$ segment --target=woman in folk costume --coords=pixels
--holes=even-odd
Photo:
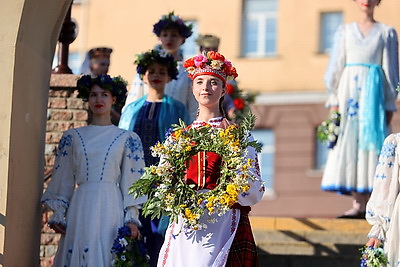
[[[398,50],[398,41],[396,31],[391,27],[374,20],[374,10],[381,0],[354,0],[361,13],[360,21],[341,26],[336,32],[329,65],[325,77],[325,82],[329,92],[329,98],[327,104],[332,111],[337,111],[341,114],[340,131],[336,146],[330,151],[322,181],[322,190],[333,191],[353,195],[353,207],[346,212],[339,218],[365,218],[365,207],[372,189],[375,169],[383,142],[387,134],[393,113],[396,109],[395,102],[397,95],[396,89],[399,79]]]
[[[368,246],[379,247],[382,243],[384,246],[384,250],[388,257],[389,262],[387,266],[399,266],[400,260],[400,202],[399,198],[400,184],[400,149],[400,133],[388,135],[383,145],[375,175],[375,179],[371,196],[367,204],[366,213],[367,222],[373,226],[368,234],[369,240],[366,245]]]
[[[234,202],[226,212],[218,215],[214,214],[211,222],[206,219],[208,215],[197,216],[192,214],[190,210],[185,211],[185,220],[181,215],[177,221],[171,220],[167,230],[164,243],[159,256],[158,266],[193,266],[197,267],[220,266],[257,266],[258,262],[256,248],[248,216],[251,206],[260,201],[264,193],[264,189],[260,175],[256,152],[254,147],[247,146],[244,160],[255,163],[248,168],[249,174],[245,176],[246,190],[238,194]],[[236,127],[225,118],[222,107],[223,99],[226,89],[227,80],[234,79],[237,75],[235,68],[219,53],[212,51],[187,60],[184,65],[193,81],[193,93],[199,105],[197,119],[187,128],[198,129],[203,126],[219,128],[229,132],[229,128]],[[184,178],[185,183],[195,188],[199,192],[206,192],[218,187],[222,171],[223,159],[217,152],[201,151],[193,155],[188,163]],[[200,220],[201,227],[195,226],[191,228],[186,223],[190,217]],[[210,197],[206,205],[211,212],[212,207]],[[222,145],[224,150],[228,150],[229,145]],[[226,132],[219,134],[223,137]],[[203,205],[205,200],[198,205]],[[246,139],[252,139],[251,135]],[[213,144],[214,140],[208,140]],[[175,132],[176,138],[179,133]]]
[[[139,55],[135,61],[137,65],[137,72],[148,87],[148,93],[144,96],[136,101],[131,103],[125,108],[120,120],[119,127],[126,130],[133,131],[138,134],[142,141],[146,166],[157,165],[160,159],[151,155],[150,147],[161,141],[164,141],[166,133],[174,124],[178,124],[180,119],[188,123],[189,119],[186,109],[182,103],[164,94],[164,89],[167,83],[172,79],[177,79],[178,74],[176,61],[173,56],[163,50],[154,49]],[[165,230],[168,223],[167,219],[163,218],[161,222],[157,219],[144,218],[140,217],[143,227],[141,231],[145,241],[145,245],[150,257],[150,266],[156,266],[159,252],[164,239]]]
[[[82,266],[95,267],[112,265],[112,258],[111,249],[119,227],[125,224],[131,228],[131,238],[137,238],[141,235],[138,229],[140,225],[139,216],[139,207],[145,199],[133,199],[127,192],[132,183],[140,178],[143,172],[144,164],[142,144],[139,138],[135,133],[121,129],[111,124],[110,113],[112,105],[116,101],[126,97],[126,83],[119,77],[113,79],[107,75],[100,75],[96,77],[85,75],[78,80],[77,85],[79,93],[78,97],[88,101],[89,107],[93,113],[92,123],[87,126],[68,130],[63,135],[60,141],[56,157],[52,179],[43,196],[41,201],[54,212],[49,221],[50,227],[62,235],[54,262],[54,266]]]
[[[178,75],[176,79],[171,80],[165,87],[165,94],[183,103],[189,114],[191,121],[196,117],[197,107],[197,103],[191,91],[191,81],[187,76],[182,65],[183,63],[183,56],[180,48],[184,43],[186,39],[192,35],[192,25],[186,25],[183,20],[172,12],[171,12],[166,15],[163,15],[157,23],[153,25],[153,32],[159,39],[161,44],[155,48],[161,48],[174,56],[174,57],[177,62]],[[125,107],[148,93],[148,86],[140,79],[140,75],[137,74],[134,79],[126,100]]]

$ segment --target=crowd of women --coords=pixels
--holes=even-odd
[[[167,166],[172,163],[155,155],[152,146],[161,146],[165,139],[177,133],[168,134],[173,126],[184,122],[185,130],[216,129],[231,136],[235,124],[227,119],[223,105],[227,82],[237,77],[236,69],[223,55],[213,51],[206,51],[184,62],[180,47],[192,33],[191,25],[186,25],[181,18],[172,12],[163,16],[152,28],[161,43],[136,57],[136,75],[128,93],[126,88],[127,84],[121,77],[111,77],[107,75],[111,48],[97,48],[89,53],[89,74],[81,76],[77,82],[78,96],[89,103],[90,115],[90,125],[66,131],[61,138],[57,152],[52,178],[42,198],[42,203],[52,210],[53,214],[48,223],[51,228],[62,235],[54,261],[54,266],[110,266],[120,260],[111,252],[115,250],[115,240],[122,226],[128,226],[130,238],[142,241],[149,258],[148,266],[257,266],[257,253],[248,217],[250,206],[260,201],[264,191],[257,162],[255,146],[236,146],[244,162],[236,177],[241,178],[240,183],[222,183],[224,162],[222,156],[210,151],[203,151],[193,143],[191,149],[196,152],[186,159],[184,166],[188,171],[180,180],[186,182],[186,189],[194,188],[188,184],[198,185],[195,191],[199,195],[206,192],[224,192],[229,204],[228,210],[219,210],[218,220],[210,221],[206,213],[199,218],[207,227],[188,231],[184,212],[176,219],[170,219],[167,212],[159,217],[143,216],[143,207],[154,197],[151,193],[134,197],[128,189],[148,171],[157,166]],[[247,131],[244,138],[251,144],[252,140],[251,133]],[[209,135],[203,140],[214,141]],[[101,61],[96,54],[103,56]],[[178,199],[186,197],[179,194]],[[185,229],[185,234],[178,234]],[[158,185],[153,183],[150,188]]]
[[[226,89],[238,75],[232,63],[217,51],[218,47],[203,50],[200,55],[184,60],[180,47],[192,33],[191,25],[186,25],[180,17],[170,12],[153,25],[153,31],[161,43],[136,57],[136,74],[128,93],[126,87],[127,83],[120,77],[107,76],[108,66],[103,66],[106,71],[95,73],[96,67],[91,68],[91,75],[84,75],[77,82],[79,97],[88,102],[91,114],[91,123],[87,126],[66,131],[61,138],[57,153],[52,180],[42,198],[42,202],[54,212],[49,222],[51,228],[62,235],[53,266],[110,266],[115,260],[111,251],[119,226],[129,226],[131,238],[141,240],[149,253],[149,266],[258,266],[257,252],[248,217],[250,207],[260,201],[264,191],[256,154],[257,146],[249,131],[242,133],[235,128],[235,123],[227,119]],[[327,106],[331,111],[340,114],[340,130],[334,147],[330,150],[321,189],[353,195],[353,206],[338,218],[366,218],[372,226],[367,246],[377,247],[383,244],[389,259],[389,266],[397,266],[400,261],[400,222],[399,185],[400,179],[398,149],[400,134],[390,134],[390,122],[396,109],[397,87],[399,80],[398,49],[397,33],[393,28],[375,20],[374,11],[380,0],[354,0],[361,14],[359,21],[340,26],[336,33],[325,80],[329,95]],[[218,137],[239,154],[243,161],[216,153]],[[133,184],[144,184],[145,177],[159,177],[158,182],[147,185],[146,194],[128,193]],[[193,191],[198,204],[178,193]],[[232,173],[227,166],[236,159],[240,168]],[[171,150],[178,142],[183,152]],[[171,132],[172,125],[180,125],[184,127]],[[182,166],[175,165],[183,156],[185,160]],[[242,137],[234,142],[235,131]],[[215,134],[207,134],[207,128],[215,130]],[[100,52],[112,53],[104,47]],[[196,139],[201,134],[205,140]],[[172,203],[181,203],[175,208]]]

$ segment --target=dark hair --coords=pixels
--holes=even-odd
[[[381,0],[378,0],[377,5],[378,6],[381,2]],[[352,0],[354,1],[356,0]]]
[[[178,16],[174,15],[173,11],[166,15],[163,15],[161,19],[155,24],[153,26],[153,33],[155,33],[159,38],[162,30],[169,28],[176,28],[181,36],[185,38],[185,39],[191,36],[193,32],[192,31],[192,24],[186,25],[182,19]]]
[[[226,117],[224,106],[224,96],[222,96],[219,101],[219,110],[222,116],[225,117]]]
[[[106,74],[102,74],[97,76],[92,77],[91,75],[84,75],[79,78],[77,82],[78,96],[76,97],[84,99],[82,101],[88,101],[90,91],[94,85],[97,85],[103,89],[111,92],[112,96],[116,96],[116,102],[115,106],[118,108],[123,106],[126,98],[127,89],[126,88],[127,82],[120,76],[112,78]]]
[[[171,79],[177,79],[178,74],[177,63],[174,57],[166,51],[161,49],[153,49],[141,54],[138,54],[136,59],[134,62],[137,66],[136,70],[142,79],[149,66],[154,63],[157,63],[166,67],[169,75]]]

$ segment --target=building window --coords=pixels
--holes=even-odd
[[[185,21],[185,24],[192,24],[192,30],[193,32],[191,36],[185,40],[185,43],[181,46],[184,59],[186,59],[197,55],[199,51],[195,40],[196,40],[199,34],[198,27],[198,23],[195,21]]]
[[[336,31],[339,26],[339,25],[343,23],[343,16],[342,12],[327,12],[321,14],[320,29],[320,49],[319,49],[321,53],[329,53],[333,43],[333,39],[335,31]]]
[[[319,170],[323,170],[325,167],[329,150],[328,147],[329,146],[325,143],[320,141],[316,138],[315,140],[316,144],[315,155],[315,169]]]
[[[242,55],[245,57],[263,57],[276,55],[277,31],[277,11],[278,0],[244,0],[243,15],[243,22],[242,29],[243,33],[242,44]]]
[[[262,144],[262,151],[258,154],[258,158],[261,171],[261,175],[263,180],[265,184],[264,185],[266,190],[264,196],[266,198],[271,198],[275,197],[274,188],[274,165],[275,143],[275,135],[273,131],[269,129],[256,129],[252,130],[252,134],[255,140],[256,140]]]

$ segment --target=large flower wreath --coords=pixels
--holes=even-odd
[[[261,144],[248,140],[249,132],[254,125],[255,117],[252,113],[244,119],[242,126],[231,125],[224,129],[211,127],[208,123],[196,128],[188,128],[181,120],[180,125],[176,125],[172,132],[163,143],[159,143],[151,148],[154,156],[161,157],[161,165],[147,167],[145,173],[130,189],[130,193],[136,197],[147,195],[148,199],[143,206],[143,216],[159,217],[163,215],[170,216],[172,221],[177,222],[180,215],[183,219],[185,231],[205,229],[208,225],[201,223],[200,218],[204,215],[208,215],[208,222],[216,222],[214,214],[221,216],[237,202],[239,194],[246,194],[250,187],[249,179],[255,180],[251,173],[254,164],[254,160],[247,158],[247,147],[252,146],[259,152]],[[194,185],[189,185],[184,182],[184,178],[187,167],[187,161],[199,151],[215,152],[222,157],[221,174],[216,187],[212,190],[207,190],[198,191],[194,189]]]

